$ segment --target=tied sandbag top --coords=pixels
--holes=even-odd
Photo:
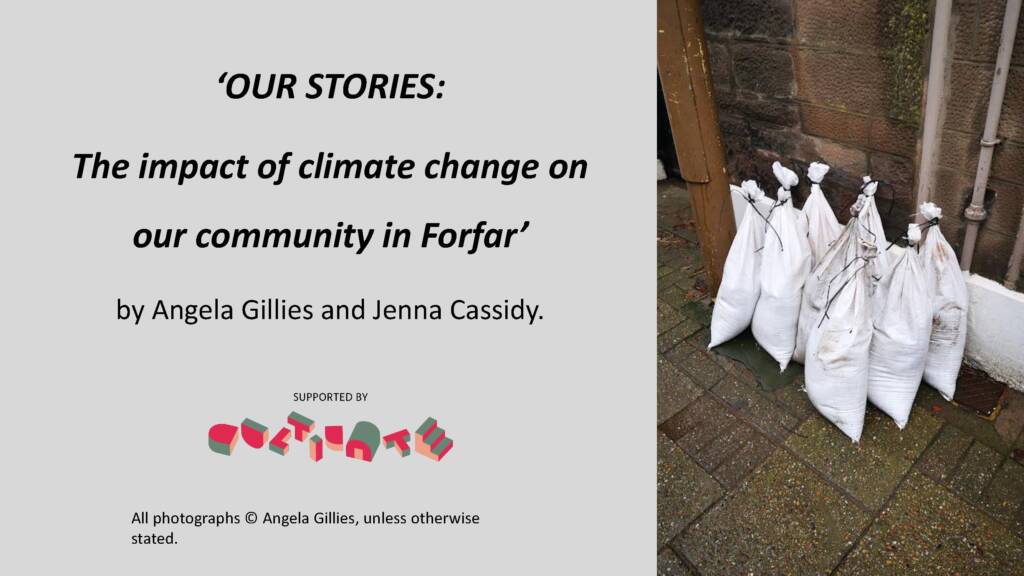
[[[878,181],[872,179],[871,176],[863,176],[862,181],[865,183],[862,189],[862,193],[867,197],[871,197],[875,195],[878,185]]]
[[[773,172],[781,186],[778,191],[778,199],[779,203],[788,201],[791,196],[790,189],[798,184],[799,178],[795,172],[785,167],[780,162],[775,161],[772,166]]]
[[[818,186],[830,169],[830,166],[826,164],[818,162],[812,162],[809,167],[807,173],[808,177],[812,182],[812,186]]]
[[[942,216],[942,209],[930,201],[925,203],[921,204],[919,210],[924,219],[929,221],[941,218]]]
[[[741,190],[743,195],[751,202],[759,202],[765,197],[765,193],[757,184],[755,180],[746,180],[741,183]]]

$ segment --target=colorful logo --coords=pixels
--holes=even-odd
[[[343,425],[328,425],[323,428],[323,437],[315,433],[317,422],[293,410],[287,417],[287,426],[281,427],[271,438],[267,426],[248,418],[244,419],[240,426],[223,423],[211,425],[208,434],[208,445],[213,452],[228,456],[232,455],[240,435],[245,444],[254,449],[260,450],[266,447],[272,452],[282,456],[286,455],[293,441],[298,443],[307,442],[310,459],[317,463],[324,458],[324,448],[336,452],[344,452],[346,457],[372,463],[383,441],[385,449],[393,449],[403,458],[411,455],[413,438],[407,428],[382,436],[379,427],[368,421],[356,422],[346,443]],[[452,449],[453,441],[433,418],[428,418],[415,430],[415,452],[435,461],[441,461]]]

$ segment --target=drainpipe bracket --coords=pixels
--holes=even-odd
[[[969,220],[975,222],[983,222],[987,217],[987,211],[983,207],[973,206],[968,206],[964,212],[964,217]]]
[[[980,141],[981,146],[986,147],[994,147],[1002,142],[1002,141],[999,137],[988,140],[983,137]]]

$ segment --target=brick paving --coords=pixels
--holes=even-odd
[[[663,575],[692,574],[1024,574],[1024,466],[1014,459],[1024,453],[1024,394],[1010,390],[997,420],[990,423],[947,402],[923,384],[908,425],[902,432],[880,412],[870,406],[861,443],[856,445],[814,411],[803,390],[803,376],[780,388],[765,391],[745,365],[706,349],[711,302],[703,288],[702,263],[692,224],[688,194],[677,182],[659,183],[658,248],[658,414],[658,573]]]

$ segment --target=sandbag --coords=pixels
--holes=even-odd
[[[792,205],[790,189],[798,183],[798,176],[793,172],[775,161],[773,170],[781,185],[778,191],[778,198],[769,218],[769,225],[765,235],[760,274],[761,294],[754,311],[751,326],[755,340],[780,364],[780,370],[784,370],[790,361],[795,347],[803,286],[810,269],[810,251],[804,222]]]
[[[792,359],[805,364],[807,343],[811,328],[818,322],[828,297],[829,281],[839,275],[845,266],[857,257],[862,224],[856,216],[866,203],[864,196],[860,195],[852,210],[853,214],[837,239],[808,276],[804,285],[799,316],[797,336]]]
[[[870,360],[868,384],[868,400],[891,417],[901,430],[906,425],[924,372],[932,323],[932,308],[927,279],[916,247],[921,239],[921,229],[915,224],[910,224],[907,235],[908,246],[893,264],[892,269],[881,280],[874,298],[873,331],[870,347]]]
[[[921,251],[922,260],[932,298],[932,326],[923,380],[940,392],[946,400],[952,400],[955,392],[957,379],[963,358],[966,340],[968,307],[968,294],[965,280],[955,253],[938,226],[934,225],[928,229]],[[941,216],[941,209],[931,203],[921,204],[920,212],[926,220],[936,223]]]
[[[811,328],[807,346],[805,370],[806,389],[810,400],[817,410],[855,442],[859,441],[863,428],[867,398],[870,348],[872,329],[869,288],[869,262],[874,259],[877,250],[871,242],[861,239],[856,249],[858,256],[837,276],[831,279],[830,300],[818,321]]]
[[[888,272],[891,263],[889,258],[889,254],[885,249],[888,245],[881,219],[875,199],[875,195],[879,182],[868,176],[863,176],[862,192],[866,199],[866,203],[861,213],[860,217],[873,239],[874,244],[879,247],[877,259],[873,264],[877,278]]]
[[[830,246],[841,234],[842,228],[821,189],[820,184],[830,167],[826,164],[816,162],[812,162],[807,173],[808,177],[811,181],[811,191],[801,211],[806,221],[811,257],[811,269],[813,270],[822,259]]]
[[[767,212],[771,203],[753,180],[747,180],[739,188],[732,186],[734,192],[738,192],[749,203],[734,238],[725,262],[722,279],[712,312],[710,348],[732,339],[750,326],[755,307],[760,295],[760,277],[761,255],[765,233],[765,221],[759,213],[759,209]]]

